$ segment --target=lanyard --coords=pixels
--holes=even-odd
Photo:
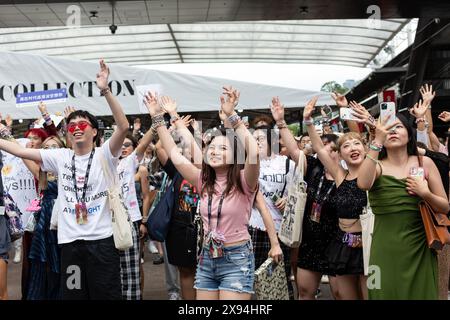
[[[321,189],[322,189],[323,182],[325,177],[325,171],[324,173],[321,177],[318,188],[316,193],[315,200],[317,202],[318,202]],[[335,185],[335,181],[334,180],[332,184],[326,193],[324,197],[321,202],[325,202]]]
[[[211,231],[211,225],[210,227],[211,219],[211,214],[212,200],[212,196],[209,195],[208,198],[208,231]],[[224,194],[222,193],[219,203],[218,211],[217,215],[217,219],[216,230],[218,229],[222,206],[224,198]]]
[[[73,155],[72,160],[72,175],[74,186],[74,191],[76,196],[77,202],[78,203],[84,202],[86,194],[88,179],[92,161],[94,153],[95,153],[95,149],[94,148],[91,152],[88,163],[85,176],[83,189],[82,190],[82,195],[81,200],[78,196],[78,192],[76,178],[75,158],[75,154]]]

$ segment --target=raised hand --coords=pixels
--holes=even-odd
[[[444,112],[440,113],[438,117],[441,121],[448,122],[450,121],[450,112],[446,111],[442,111]]]
[[[194,119],[191,119],[191,115],[185,115],[187,116],[182,116],[181,119],[184,123],[187,128],[190,124],[191,126],[191,124]]]
[[[359,104],[355,101],[351,101],[349,105],[353,112],[353,115],[358,118],[357,122],[361,122],[367,124],[370,128],[375,127],[375,120],[368,110],[364,108],[361,104]]]
[[[314,111],[316,102],[317,102],[318,98],[318,96],[315,96],[308,102],[304,109],[303,115],[303,119],[310,119]]]
[[[100,90],[108,88],[108,79],[110,72],[109,68],[108,68],[103,59],[101,60],[100,61],[100,70],[98,74],[97,72],[96,78],[96,82],[97,86]]]
[[[427,111],[429,105],[430,104],[424,101],[423,103],[422,100],[418,100],[420,101],[414,105],[410,110],[410,112],[414,117],[419,118],[423,118],[425,115]]]
[[[38,105],[38,108],[41,114],[44,115],[48,113],[45,103],[41,101]]]
[[[284,120],[284,107],[280,101],[279,97],[273,97],[272,99],[272,103],[270,107],[271,112],[273,117],[276,122],[279,121]]]
[[[420,92],[422,96],[423,101],[429,105],[430,105],[435,96],[435,91],[434,93],[432,85],[425,84],[420,88]]]
[[[5,122],[7,127],[12,127],[13,121],[13,120],[10,114],[7,114],[5,118]]]
[[[158,97],[157,93],[153,94],[150,90],[144,98],[144,103],[146,106],[149,112],[150,116],[153,116],[162,112],[162,110],[158,102]]]
[[[141,128],[141,123],[140,118],[137,118],[134,120],[133,127],[136,132],[140,130]]]
[[[160,100],[160,106],[168,113],[172,115],[173,114],[177,112],[177,104],[175,100],[168,96],[162,96]]]
[[[72,112],[73,114],[73,112],[77,110],[75,108],[71,106],[67,106],[64,110],[64,116],[66,120]]]
[[[383,144],[386,140],[386,138],[390,130],[398,124],[396,122],[389,124],[388,123],[391,118],[395,116],[394,112],[389,114],[387,115],[382,119],[379,119],[375,126],[376,127],[375,132],[375,139],[378,143]]]
[[[340,94],[336,92],[332,92],[334,93],[331,93],[331,97],[333,98],[336,103],[336,104],[339,108],[344,107],[348,107],[348,102],[345,96]]]
[[[240,92],[230,86],[228,87],[223,87],[224,92],[222,93],[226,96],[221,96],[220,98],[221,104],[221,108],[222,110],[226,115],[228,117],[232,115],[236,106],[238,105],[239,98],[240,96]]]

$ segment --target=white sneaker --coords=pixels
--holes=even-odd
[[[153,242],[154,241],[149,241],[148,249],[150,253],[154,254],[158,253],[158,250]]]
[[[169,296],[169,300],[181,300],[181,298],[179,294],[180,293],[175,292],[171,292],[167,295]]]
[[[329,283],[329,279],[327,275],[323,275],[321,279],[321,282],[324,283]]]
[[[21,262],[22,252],[22,250],[21,245],[20,247],[16,247],[15,250],[15,254],[13,259],[13,263],[17,264]]]

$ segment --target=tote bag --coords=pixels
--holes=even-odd
[[[374,227],[375,217],[370,206],[369,196],[367,192],[367,206],[363,210],[363,214],[360,215],[360,220],[362,228],[362,235],[363,257],[364,271],[364,275],[368,275],[369,264],[370,256],[370,252],[372,240],[373,231]]]
[[[273,262],[272,258],[268,258],[258,269],[255,273],[255,292],[257,300],[289,300],[289,296],[287,284],[287,279],[283,259],[277,265]]]
[[[287,246],[293,248],[299,247],[302,239],[302,230],[303,220],[307,196],[306,189],[306,183],[304,180],[304,166],[306,162],[306,158],[303,152],[301,150],[299,157],[299,161],[296,170],[295,178],[293,179],[293,183],[289,187],[287,200],[280,228],[278,235],[280,240]]]
[[[119,185],[117,171],[112,174],[107,164],[103,154],[100,155],[103,171],[104,171],[108,186],[108,199],[112,220],[113,240],[114,238],[115,247],[119,250],[127,250],[133,246],[132,231],[132,226],[130,217],[127,209],[124,203],[118,188]]]

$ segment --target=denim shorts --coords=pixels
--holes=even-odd
[[[255,266],[253,248],[250,240],[246,243],[234,246],[224,247],[224,252],[223,257],[216,258],[212,258],[208,248],[204,247],[197,268],[194,288],[199,290],[212,291],[216,291],[220,290],[254,294],[253,290]]]

